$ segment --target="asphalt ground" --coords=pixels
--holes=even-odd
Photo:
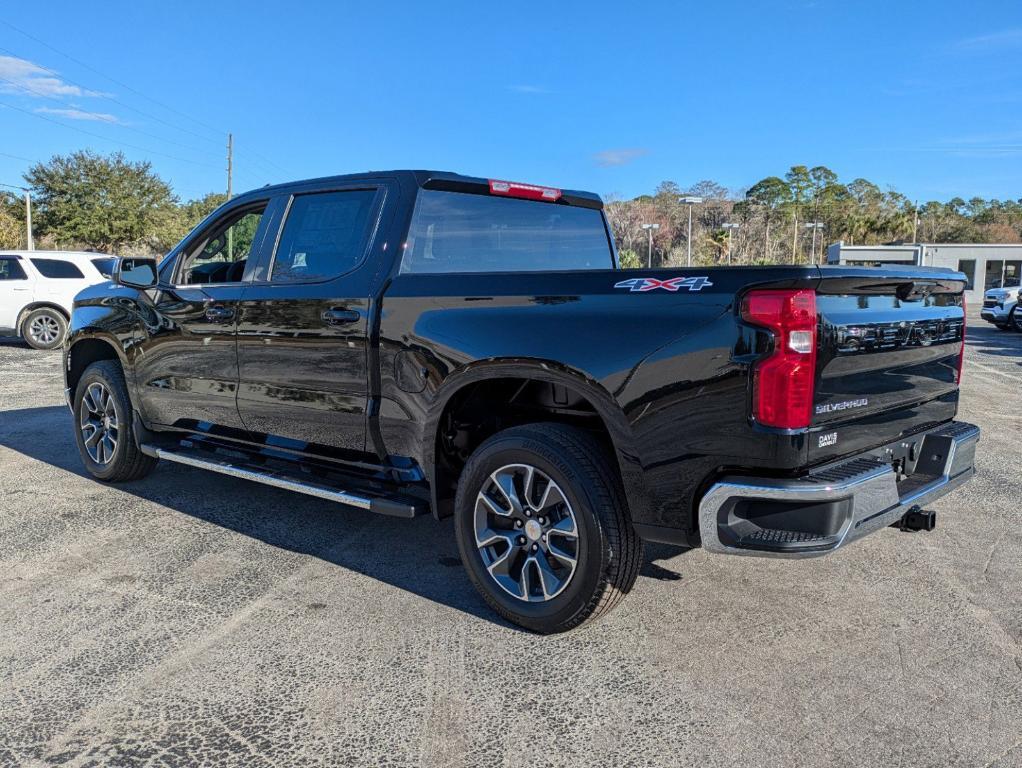
[[[63,404],[58,354],[31,351],[12,340],[0,342],[0,765],[118,765],[627,766],[1022,766],[1022,335],[1000,332],[975,319],[970,328],[960,417],[983,427],[976,480],[936,504],[938,528],[930,534],[884,530],[827,558],[797,562],[724,557],[651,545],[636,588],[616,611],[589,629],[540,638],[497,621],[472,589],[460,565],[450,522],[395,520],[167,463],[142,482],[110,487],[86,478],[73,444],[71,416]]]

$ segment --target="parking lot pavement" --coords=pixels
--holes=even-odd
[[[70,416],[62,402],[58,356],[0,343],[0,764],[133,765],[155,764],[472,766],[629,765],[1021,766],[1022,743],[1022,337],[971,324],[960,417],[983,427],[977,479],[937,505],[939,525],[932,534],[883,531],[821,561],[782,562],[649,547],[643,574],[629,597],[603,623],[555,638],[526,634],[496,620],[470,586],[457,558],[451,523],[381,517],[166,463],[140,483],[106,487],[85,477],[72,441]]]

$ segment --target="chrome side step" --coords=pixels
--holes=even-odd
[[[410,496],[391,496],[360,491],[355,492],[297,477],[285,472],[268,467],[247,465],[229,460],[212,452],[183,449],[177,450],[144,443],[140,447],[142,452],[153,457],[250,481],[363,509],[375,513],[405,518],[412,518],[428,512],[426,502]]]

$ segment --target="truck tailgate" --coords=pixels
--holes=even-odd
[[[957,409],[959,365],[965,327],[963,298],[964,276],[953,272],[912,268],[897,272],[839,267],[821,268],[822,280],[817,290],[818,336],[816,377],[812,421],[813,434],[809,446],[809,463],[815,464],[894,441],[954,418]]]

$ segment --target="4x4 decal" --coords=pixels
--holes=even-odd
[[[675,277],[664,280],[648,277],[632,278],[615,283],[615,288],[626,288],[633,292],[646,292],[657,289],[661,289],[674,292],[686,287],[689,291],[697,291],[713,285],[705,275],[696,277]]]

